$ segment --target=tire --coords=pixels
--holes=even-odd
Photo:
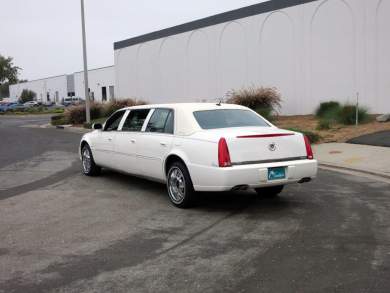
[[[88,176],[95,176],[99,175],[101,171],[101,167],[100,167],[96,165],[93,157],[92,152],[88,144],[85,144],[82,148],[81,152],[83,173]]]
[[[281,186],[275,186],[259,188],[255,188],[256,193],[261,196],[268,198],[274,198],[278,196],[282,191],[284,189],[284,185],[279,185]]]
[[[171,202],[175,207],[182,208],[188,208],[192,206],[194,202],[195,193],[191,179],[187,168],[182,162],[176,161],[170,165],[168,170],[166,183],[167,185],[167,191]]]

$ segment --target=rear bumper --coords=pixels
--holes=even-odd
[[[317,160],[298,160],[296,161],[292,161],[272,163],[244,165],[225,168],[200,166],[201,165],[192,165],[188,166],[195,191],[225,191],[230,190],[236,186],[245,185],[251,188],[290,184],[295,183],[305,178],[315,178],[317,173]],[[268,181],[268,167],[286,167],[286,179]]]

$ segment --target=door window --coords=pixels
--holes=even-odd
[[[104,130],[107,131],[115,131],[117,130],[125,112],[126,111],[119,111],[115,113],[106,121]]]
[[[139,109],[135,110],[131,110],[124,123],[122,129],[122,131],[130,131],[137,132],[141,131],[142,127],[147,116],[150,110],[151,109]]]
[[[173,134],[173,111],[169,109],[156,109],[153,113],[146,128],[146,132],[150,132],[165,133]]]

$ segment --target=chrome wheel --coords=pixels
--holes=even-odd
[[[91,169],[91,155],[89,150],[88,147],[84,147],[82,153],[82,161],[83,169],[84,173],[89,173]]]
[[[168,189],[169,195],[173,202],[178,204],[182,202],[184,200],[186,191],[185,188],[185,179],[183,174],[181,170],[177,167],[174,167],[170,169],[168,176]]]

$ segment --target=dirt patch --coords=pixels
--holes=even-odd
[[[372,117],[373,121],[357,126],[347,126],[338,124],[333,126],[328,130],[316,130],[319,120],[313,115],[302,115],[298,116],[279,116],[273,123],[281,128],[294,128],[314,132],[320,135],[322,137],[318,143],[335,142],[345,142],[353,138],[363,135],[377,132],[386,130],[390,130],[390,122],[386,123],[380,123],[375,120],[375,116]]]

